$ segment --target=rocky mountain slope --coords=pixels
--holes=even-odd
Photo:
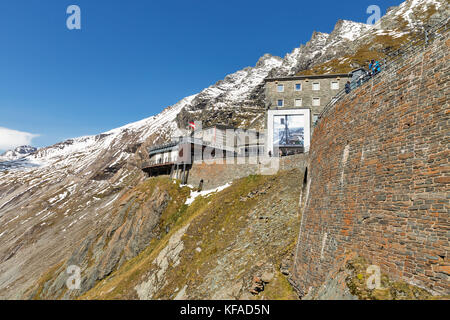
[[[83,295],[82,299],[109,299],[113,298],[130,299],[297,299],[284,274],[288,274],[291,255],[300,225],[299,200],[301,186],[297,183],[302,177],[302,173],[296,169],[272,177],[252,176],[238,180],[221,192],[203,197],[197,197],[193,203],[188,206],[177,200],[179,207],[168,220],[172,221],[168,232],[163,232],[160,238],[154,239],[147,249]],[[160,180],[160,183],[173,184],[169,181]],[[153,182],[146,182],[143,186],[148,187]],[[183,189],[177,195],[183,194]]]
[[[80,263],[88,277],[84,280],[88,288],[141,253],[150,239],[142,234],[150,231],[151,239],[161,237],[164,232],[161,218],[173,199],[178,198],[168,188],[162,197],[154,193],[149,199],[134,189],[146,179],[139,167],[147,156],[145,147],[168,140],[177,131],[185,128],[189,120],[203,120],[205,124],[222,123],[251,128],[261,128],[264,115],[263,81],[267,76],[288,75],[317,68],[335,59],[349,66],[355,63],[352,58],[358,51],[359,40],[368,43],[382,32],[397,37],[400,31],[390,31],[401,21],[405,21],[405,30],[416,26],[421,19],[445,13],[448,6],[445,0],[411,0],[392,10],[384,17],[382,23],[388,30],[375,30],[363,24],[346,21],[339,21],[331,35],[315,32],[310,42],[296,49],[283,59],[269,55],[263,56],[254,67],[247,68],[232,74],[196,95],[186,98],[155,116],[99,135],[72,139],[37,151],[30,155],[0,167],[0,298],[14,298],[33,297],[52,298],[73,297],[73,292],[68,296],[61,285],[65,273],[64,266],[73,261]],[[128,217],[132,212],[133,219],[122,225],[119,217]],[[333,73],[333,69],[326,66],[319,70]],[[419,18],[409,17],[411,12],[421,13]],[[384,44],[374,43],[374,48],[379,51]]]
[[[185,126],[189,119],[202,120],[205,124],[210,124],[214,121],[227,124],[249,128],[263,128],[264,101],[263,78],[264,73],[270,77],[285,76],[300,74],[346,73],[358,67],[366,67],[371,59],[379,59],[384,57],[386,52],[394,49],[407,42],[410,36],[422,31],[423,26],[433,24],[449,14],[449,6],[446,0],[411,0],[403,2],[400,6],[390,8],[387,13],[376,26],[344,20],[339,20],[330,34],[314,31],[311,40],[306,44],[296,48],[282,59],[268,55],[261,58],[255,68],[248,68],[229,76],[211,87],[206,89],[198,95],[191,105],[184,108],[177,118],[177,122],[180,127]],[[231,80],[232,84],[224,85]],[[228,93],[229,88],[234,91]]]
[[[360,67],[367,67],[370,60],[375,59],[380,60],[386,57],[387,53],[395,50],[409,41],[413,37],[423,33],[425,27],[434,25],[449,15],[450,9],[448,2],[440,0],[413,0],[404,2],[399,6],[390,8],[385,16],[374,26],[355,26],[349,21],[339,21],[331,35],[320,35],[326,39],[323,50],[316,54],[315,58],[308,64],[299,65],[293,70],[299,74],[346,73]]]

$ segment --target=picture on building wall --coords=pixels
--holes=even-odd
[[[273,142],[274,146],[289,147],[304,147],[304,115],[283,115],[279,116],[274,116],[273,130]]]

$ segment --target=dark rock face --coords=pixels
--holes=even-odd
[[[138,150],[142,145],[142,143],[137,143],[135,144],[130,144],[127,148],[126,146],[125,152],[131,154],[133,154],[137,152]]]
[[[92,179],[97,181],[101,181],[111,179],[124,165],[124,163],[120,163],[110,166],[109,166],[99,171]]]

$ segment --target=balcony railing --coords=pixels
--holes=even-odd
[[[143,168],[153,167],[157,166],[161,166],[173,164],[175,161],[174,159],[170,157],[170,158],[161,159],[154,161],[156,160],[153,160],[145,161],[142,165]]]

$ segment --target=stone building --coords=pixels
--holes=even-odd
[[[346,82],[351,79],[351,75],[347,74],[332,74],[328,75],[320,75],[298,76],[278,78],[267,78],[265,84],[266,106],[268,111],[266,115],[267,131],[266,151],[274,155],[278,152],[285,154],[304,152],[310,145],[311,130],[323,109],[345,86]]]
[[[321,75],[299,76],[279,78],[267,78],[265,87],[266,93],[266,107],[269,109],[285,109],[310,108],[312,117],[321,113],[326,104],[341,90],[345,88],[345,83],[351,79],[351,75],[347,74],[332,74],[328,75]]]
[[[219,124],[211,127],[201,128],[200,124],[197,124],[196,130],[189,135],[174,137],[171,142],[160,145],[153,146],[148,149],[149,159],[143,164],[142,169],[151,176],[169,175],[186,183],[189,171],[193,164],[211,160],[214,161],[220,159],[233,160],[239,157],[250,157],[264,154],[264,146],[265,140],[264,135],[257,131],[251,130],[239,129]]]
[[[204,128],[201,127],[197,124],[196,130],[193,133],[193,137],[197,139],[201,139],[202,140],[209,145],[218,147],[231,146],[233,145],[233,141],[227,141],[227,132],[228,134],[228,138],[233,137],[235,129],[234,127],[220,124],[217,124],[210,127]]]
[[[254,130],[236,129],[234,136],[234,143],[236,151],[236,155],[239,157],[247,157],[265,155],[265,134]]]
[[[234,152],[236,156],[243,157],[251,155],[258,155],[258,153],[264,153],[264,146],[265,142],[264,135],[257,131],[238,128],[220,124],[218,124],[213,126],[199,129],[194,131],[193,138],[200,139],[205,143],[212,147],[217,147],[217,148]]]

